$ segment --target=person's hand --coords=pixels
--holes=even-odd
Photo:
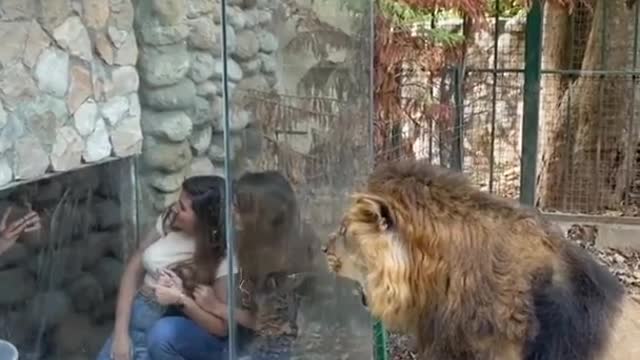
[[[165,287],[175,288],[181,292],[184,292],[184,289],[182,279],[174,272],[168,269],[162,269],[158,271],[158,284]]]
[[[202,308],[214,314],[225,311],[225,304],[220,301],[216,296],[212,287],[209,286],[197,285],[194,290],[194,299],[196,303]]]
[[[114,360],[131,360],[131,342],[130,338],[128,334],[118,334],[114,334],[111,350],[111,358]]]
[[[8,219],[13,209],[11,206],[5,212],[0,223],[0,253],[4,252],[14,245],[17,240],[23,232],[32,232],[41,229],[40,217],[36,212],[31,211],[21,218],[14,221],[10,224],[7,224]]]
[[[184,296],[183,292],[173,287],[169,287],[160,285],[156,285],[154,288],[155,293],[157,302],[162,305],[179,305],[184,303]]]

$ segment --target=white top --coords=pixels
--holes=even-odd
[[[162,217],[159,217],[156,223],[156,230],[161,236],[160,238],[145,249],[142,256],[142,261],[145,272],[144,283],[148,285],[155,285],[157,281],[154,275],[159,269],[167,269],[172,265],[192,258],[195,251],[195,240],[183,232],[179,231],[171,231],[165,234],[163,230],[162,221]],[[228,275],[228,261],[226,256],[218,267],[216,274],[216,279]],[[234,262],[234,275],[238,272],[235,260]]]

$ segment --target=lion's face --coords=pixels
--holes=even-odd
[[[409,278],[411,259],[410,253],[404,243],[396,225],[391,208],[383,199],[370,195],[354,195],[355,200],[344,215],[340,228],[330,236],[323,249],[330,270],[339,276],[351,279],[359,283],[363,292],[363,298],[373,315],[382,318],[388,328],[396,329],[407,326],[410,322],[406,321],[407,307],[413,304]]]

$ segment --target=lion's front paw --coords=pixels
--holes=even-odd
[[[329,269],[333,272],[336,273],[340,270],[341,266],[341,262],[337,256],[333,255],[327,255],[327,261]]]

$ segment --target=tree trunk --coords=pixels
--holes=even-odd
[[[569,85],[561,98],[557,111],[546,111],[553,118],[548,122],[546,132],[549,136],[545,144],[539,188],[540,204],[542,208],[569,211],[591,212],[603,210],[611,196],[615,187],[615,179],[611,179],[610,174],[615,173],[615,158],[617,154],[630,102],[627,95],[629,85],[619,77],[609,75],[601,76],[584,74]],[[632,37],[628,30],[634,14],[626,5],[626,0],[598,0],[595,6],[590,31],[581,65],[581,70],[618,70],[625,69],[629,62],[629,50],[632,45]],[[567,173],[568,168],[576,171]]]

